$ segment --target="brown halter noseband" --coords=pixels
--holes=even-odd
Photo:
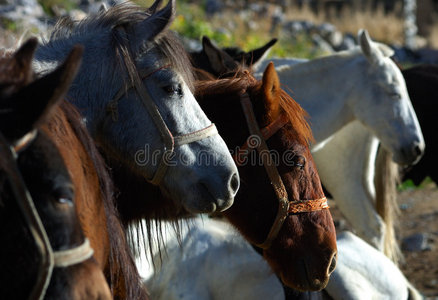
[[[164,144],[164,149],[162,157],[153,177],[147,181],[153,184],[158,185],[164,177],[168,167],[166,157],[172,157],[169,155],[173,154],[175,147],[193,142],[218,134],[216,127],[213,123],[205,128],[190,133],[177,136],[174,137],[166,124],[159,111],[157,106],[154,102],[143,83],[142,80],[146,78],[159,70],[168,67],[164,66],[152,71],[148,70],[138,71],[133,60],[132,52],[128,44],[122,44],[120,45],[123,55],[124,63],[130,77],[134,81],[131,85],[123,87],[119,90],[113,99],[109,103],[106,110],[111,113],[113,121],[118,121],[118,116],[117,109],[118,101],[126,94],[129,89],[134,88],[140,97],[142,103],[149,113],[159,132]],[[126,31],[122,27],[118,28],[119,33],[126,35]],[[122,39],[122,41],[129,40],[127,39]]]
[[[313,200],[289,200],[287,192],[278,170],[273,161],[271,155],[261,155],[263,164],[279,201],[279,205],[277,215],[265,241],[257,246],[263,249],[268,249],[271,245],[272,241],[276,238],[287,216],[291,214],[316,211],[329,208],[326,197]],[[240,99],[242,107],[246,120],[250,134],[258,136],[260,143],[257,148],[258,153],[263,152],[269,153],[269,149],[265,141],[286,125],[289,121],[287,117],[284,113],[276,120],[261,130],[258,125],[251,101],[248,94],[245,89],[240,95]],[[241,151],[235,155],[236,164],[239,165],[239,160],[243,151],[249,148],[248,141],[241,147]]]
[[[41,259],[38,270],[36,281],[29,298],[32,299],[43,299],[50,281],[52,273],[54,267],[66,267],[80,263],[90,258],[93,254],[93,250],[90,246],[89,241],[86,237],[84,243],[76,247],[65,250],[54,251],[51,246],[48,236],[31,196],[16,164],[16,160],[20,151],[28,146],[36,137],[38,131],[35,130],[27,134],[13,145],[8,143],[0,132],[0,153],[5,159],[5,171],[13,193],[31,233],[40,255]]]

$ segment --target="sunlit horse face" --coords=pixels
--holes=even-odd
[[[84,116],[90,132],[100,145],[102,150],[148,180],[153,178],[162,159],[164,146],[160,131],[143,101],[149,101],[155,104],[166,125],[174,137],[203,130],[212,124],[197,103],[190,89],[191,69],[182,46],[167,28],[173,19],[175,1],[171,0],[166,7],[152,15],[136,7],[125,4],[114,7],[99,15],[90,17],[71,29],[68,25],[59,27],[47,45],[38,49],[36,66],[44,68],[53,61],[59,60],[56,53],[74,43],[82,43],[85,48],[82,67],[77,78],[68,95]],[[196,213],[227,209],[231,204],[239,186],[239,179],[236,167],[223,140],[216,133],[193,142],[175,147],[175,151],[170,157],[165,156],[167,168],[164,178],[158,183],[164,192],[179,206],[189,212]],[[145,73],[141,77],[141,82],[150,99],[143,100],[136,88],[132,88],[132,77],[135,72]],[[129,75],[126,66],[132,60],[133,66]],[[116,100],[119,91],[123,92]]]
[[[239,98],[240,91],[245,88],[253,105],[259,127],[262,128],[276,121],[282,116],[286,118],[286,123],[267,140],[268,147],[286,189],[289,201],[304,199],[310,202],[324,197],[320,181],[308,144],[311,134],[302,108],[281,89],[277,74],[272,64],[264,71],[262,83],[258,82],[248,74],[236,79],[225,79],[209,82],[200,82],[198,86],[199,100],[203,109],[216,122],[229,146],[237,151],[246,141],[254,146],[260,145],[257,137],[251,136],[250,138]],[[292,213],[288,214],[278,233],[267,246],[263,245],[263,253],[265,258],[276,273],[286,285],[301,290],[318,290],[324,288],[336,264],[336,236],[332,218],[328,208],[310,212]],[[264,166],[260,162],[261,153],[257,154],[255,149],[250,149],[250,154],[241,161],[239,169],[242,180],[242,185],[231,208],[223,213],[251,243],[257,245],[264,243],[273,225],[279,209],[279,201]]]
[[[382,143],[384,147],[393,153],[393,158],[395,162],[401,165],[408,165],[416,163],[423,154],[425,146],[423,135],[409,97],[404,79],[400,70],[390,58],[393,54],[393,51],[385,45],[372,42],[365,30],[359,34],[360,47],[366,59],[359,63],[366,64],[365,70],[367,72],[360,77],[363,82],[355,84],[358,88],[354,90],[355,97],[350,97],[350,101],[357,101],[356,103],[349,105],[358,119],[372,130]],[[364,85],[373,88],[359,88]]]
[[[39,125],[44,122],[53,108],[66,93],[80,61],[80,52],[77,48],[62,67],[50,74],[32,82],[33,76],[31,61],[37,42],[33,39],[24,44],[12,57],[0,59],[0,126],[2,153],[0,162],[0,234],[2,241],[0,256],[2,268],[0,274],[0,294],[7,299],[27,299],[41,274],[37,273],[39,264],[42,259],[30,231],[30,225],[19,206],[19,200],[13,192],[13,186],[20,189],[15,176],[21,176],[24,184],[29,192],[55,255],[53,272],[49,278],[49,282],[44,299],[111,299],[107,282],[97,264],[91,257],[92,253],[88,251],[76,262],[60,258],[60,251],[71,249],[83,244],[85,240],[75,208],[73,185],[69,173],[55,144],[42,132],[35,133]],[[11,146],[17,154],[15,159],[11,152],[9,161],[3,151]],[[71,258],[77,253],[71,253]],[[60,266],[61,262],[67,266]]]

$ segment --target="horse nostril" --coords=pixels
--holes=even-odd
[[[328,275],[329,275],[335,270],[337,261],[337,253],[334,253],[334,255],[332,257],[330,265],[328,271]]]
[[[418,143],[416,146],[415,144],[414,150],[414,154],[418,156],[422,155],[423,154],[423,150]]]
[[[237,173],[234,173],[231,178],[230,180],[230,184],[229,185],[233,194],[233,196],[236,195],[237,192],[240,186],[240,181],[239,177]]]

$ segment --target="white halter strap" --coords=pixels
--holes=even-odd
[[[90,245],[89,239],[85,238],[84,242],[80,245],[74,248],[63,250],[54,251],[54,267],[68,267],[83,262],[88,259],[91,258],[94,252]]]

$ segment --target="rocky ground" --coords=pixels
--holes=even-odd
[[[408,279],[427,299],[438,300],[438,188],[435,184],[431,183],[420,189],[407,190],[399,193],[398,202],[401,209],[400,221],[398,231],[399,243],[405,245],[402,247],[405,261],[400,267],[403,272]],[[333,216],[336,221],[345,220],[333,204],[331,209]],[[348,229],[348,222],[346,226]]]

